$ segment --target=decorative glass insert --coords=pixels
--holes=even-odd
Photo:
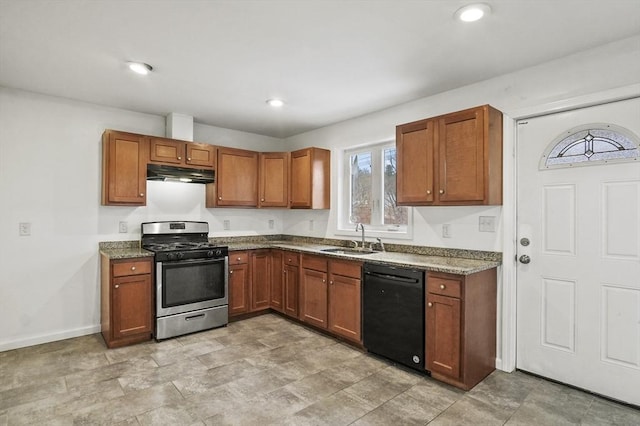
[[[546,149],[540,161],[539,167],[541,170],[545,169],[589,165],[596,165],[611,162],[620,162],[637,161],[640,157],[640,138],[625,128],[610,124],[590,124],[568,130],[556,138]]]

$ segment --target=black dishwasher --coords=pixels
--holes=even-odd
[[[424,271],[365,263],[363,270],[364,279],[363,290],[363,345],[370,352],[377,354],[414,369],[424,372],[425,330],[424,307]]]

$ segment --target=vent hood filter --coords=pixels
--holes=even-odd
[[[206,184],[214,182],[214,170],[208,169],[194,169],[181,167],[177,167],[164,165],[148,164],[147,169],[147,180],[158,181],[171,181],[176,182],[199,183]]]

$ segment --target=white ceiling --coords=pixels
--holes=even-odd
[[[471,0],[395,0],[391,1],[325,0],[90,0],[0,0],[0,85],[143,112],[164,115],[173,112],[192,115],[197,122],[278,137],[285,137],[541,63],[640,33],[640,0],[487,0],[494,12],[486,19],[469,25],[453,20],[454,11]],[[129,59],[150,63],[155,71],[147,78],[131,73],[124,65]],[[282,97],[287,105],[277,111],[265,105],[266,98]]]

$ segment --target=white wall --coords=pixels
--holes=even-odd
[[[97,246],[99,241],[139,239],[139,225],[142,221],[180,219],[204,220],[210,223],[213,236],[281,233],[335,238],[336,211],[297,211],[241,209],[205,209],[204,204],[204,186],[187,184],[148,183],[148,206],[137,208],[100,206],[101,151],[100,137],[105,128],[162,136],[166,130],[164,117],[104,107],[0,87],[0,264],[0,351],[99,331],[99,275]],[[393,139],[397,124],[489,102],[505,112],[639,82],[640,76],[640,36],[550,63],[371,114],[287,139],[283,148],[277,139],[196,124],[194,128],[194,139],[201,142],[259,150],[289,150],[310,146],[319,146],[331,149],[335,161],[342,149],[356,145]],[[478,207],[416,208],[414,216],[415,231],[413,240],[406,243],[490,250],[502,250],[502,225],[496,234],[478,233],[477,216],[496,215],[500,220],[511,206],[501,207]],[[337,206],[339,162],[332,161],[332,205]],[[439,227],[445,222],[453,225],[454,238],[442,240]],[[31,222],[31,237],[18,237],[18,222]],[[128,234],[118,234],[118,221],[128,221]],[[231,231],[221,231],[224,219],[231,220]],[[276,220],[275,230],[267,229],[268,219]],[[505,134],[505,144],[513,144],[512,133]],[[513,169],[513,160],[507,155],[505,166]]]
[[[323,147],[332,150],[332,206],[338,206],[342,186],[340,156],[344,149],[365,144],[394,140],[396,125],[484,104],[489,104],[508,114],[512,111],[640,82],[640,37],[634,37],[524,70],[401,105],[289,138],[285,140],[291,150],[311,146]],[[414,232],[412,241],[387,239],[395,243],[495,251],[503,251],[502,207],[487,206],[483,207],[424,207],[414,208]],[[308,220],[314,219],[314,236],[342,237],[336,233],[338,214],[337,208],[330,211],[318,212],[290,211],[285,213],[285,234],[304,235],[309,233]],[[496,233],[479,232],[478,227],[479,216],[496,216],[498,228]],[[453,238],[442,238],[442,226],[445,222],[452,225]],[[514,142],[513,135],[506,132],[503,144],[512,146]],[[511,165],[511,158],[505,158],[505,165],[508,170]]]
[[[283,210],[257,211],[253,209],[205,209],[204,185],[176,183],[148,182],[148,202],[145,208],[100,206],[101,174],[101,133],[107,128],[160,136],[165,134],[165,117],[121,110],[0,87],[0,278],[0,351],[99,331],[99,270],[98,241],[138,240],[140,236],[140,223],[145,221],[185,219],[209,221],[213,236],[281,233],[283,228]],[[228,146],[240,146],[267,151],[281,148],[282,140],[252,134],[196,124],[194,128],[194,140]],[[30,222],[32,235],[24,238],[18,235],[19,222]],[[129,233],[118,234],[119,221],[128,221]],[[222,231],[224,219],[230,220],[231,231]],[[268,219],[275,219],[275,229],[268,229]]]

